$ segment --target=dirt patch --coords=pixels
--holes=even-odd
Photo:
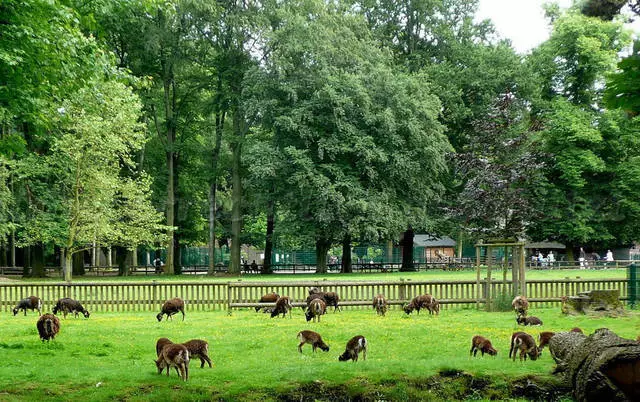
[[[0,276],[0,282],[18,282],[18,280]]]

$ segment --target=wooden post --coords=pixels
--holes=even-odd
[[[487,311],[491,311],[492,297],[492,280],[491,273],[493,261],[493,255],[492,257],[493,248],[490,246],[488,246],[487,249],[486,266],[487,264],[487,286],[486,303],[486,307]]]
[[[476,308],[478,309],[480,308],[481,294],[480,280],[481,276],[480,258],[481,248],[480,246],[476,245],[476,265],[477,269],[476,288]]]
[[[228,315],[231,315],[232,313],[231,305],[232,301],[232,297],[231,282],[228,282],[227,287],[227,305]]]
[[[519,269],[520,291],[522,295],[526,297],[527,295],[526,282],[525,259],[524,244],[519,245],[520,255],[520,265]]]

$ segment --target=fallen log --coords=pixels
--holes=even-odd
[[[564,379],[573,390],[574,397],[579,401],[640,401],[640,345],[638,341],[622,338],[606,328],[596,330],[592,335],[587,337],[578,333],[558,333],[550,339],[549,349],[554,359],[559,364],[554,372],[560,372],[564,374]]]

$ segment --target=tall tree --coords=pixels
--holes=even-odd
[[[326,271],[326,255],[331,245],[349,235],[362,239],[384,238],[403,230],[409,222],[427,220],[426,207],[437,198],[442,188],[439,177],[445,169],[444,154],[450,149],[437,118],[440,104],[426,83],[426,77],[413,77],[393,70],[390,55],[380,50],[360,17],[343,14],[340,9],[319,1],[290,2],[279,8],[273,33],[268,37],[266,71],[256,71],[253,79],[258,105],[269,105],[259,112],[266,128],[273,131],[278,152],[289,163],[280,163],[283,168],[278,175],[283,181],[278,183],[277,198],[306,225],[306,231],[315,237],[318,272]]]

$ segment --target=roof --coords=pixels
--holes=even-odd
[[[441,237],[437,237],[429,235],[414,235],[414,246],[423,247],[456,247],[456,242],[449,237],[445,236]]]
[[[541,241],[543,242],[536,242],[526,243],[525,246],[526,249],[566,249],[566,246],[564,244],[557,242],[545,241]]]

